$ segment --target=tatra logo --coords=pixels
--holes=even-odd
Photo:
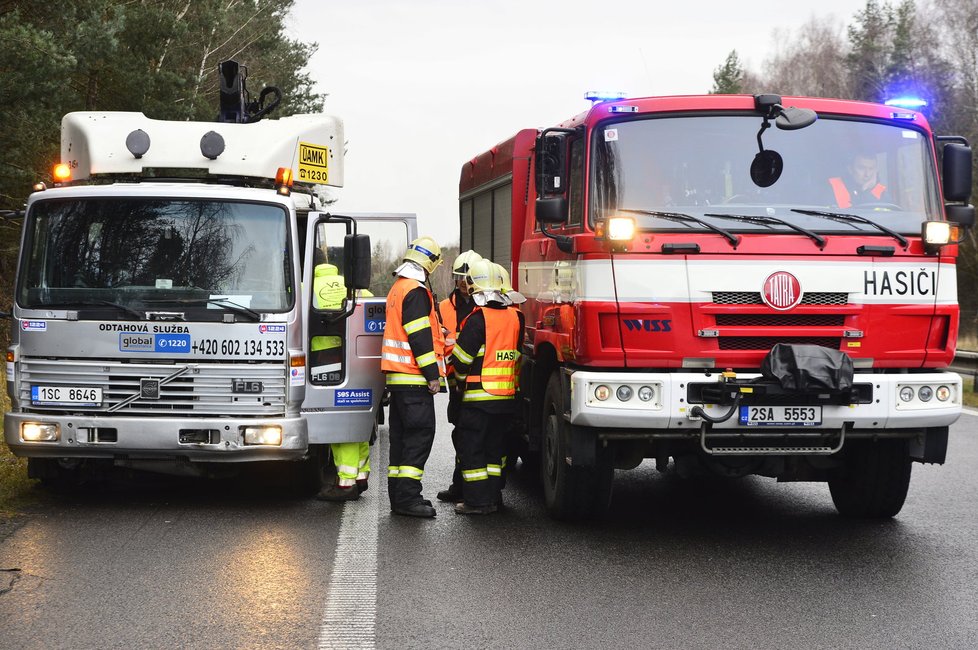
[[[802,294],[800,283],[797,278],[787,271],[778,271],[767,277],[764,281],[761,293],[763,302],[774,309],[779,310],[788,310],[793,308],[801,302]]]
[[[495,356],[495,361],[499,362],[502,361],[514,361],[517,357],[517,350],[497,350]]]
[[[634,319],[622,319],[628,331],[663,332],[669,332],[672,330],[671,325],[671,319],[658,319],[654,320]]]

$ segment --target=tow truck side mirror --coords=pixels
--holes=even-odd
[[[347,234],[344,239],[344,274],[348,288],[356,290],[369,289],[371,278],[371,248],[369,235],[360,234]]]

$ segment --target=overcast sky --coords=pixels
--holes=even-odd
[[[822,0],[818,2],[743,2],[709,0],[665,2],[557,0],[297,0],[293,14],[292,35],[303,42],[319,42],[319,50],[308,66],[319,92],[327,92],[326,111],[344,119],[348,150],[345,162],[345,185],[333,210],[417,212],[420,232],[446,244],[458,241],[458,182],[462,164],[523,128],[549,126],[589,108],[583,94],[590,90],[626,91],[631,97],[706,93],[712,87],[712,72],[734,48],[748,68],[757,69],[774,50],[774,30],[797,30],[813,15],[834,17],[842,26],[865,6],[865,0]]]

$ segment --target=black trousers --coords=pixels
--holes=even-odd
[[[391,390],[389,414],[389,439],[390,443],[388,475],[388,489],[391,506],[410,506],[422,501],[422,478],[424,467],[431,450],[435,433],[435,414],[433,396],[426,390]]]
[[[506,452],[506,438],[516,400],[492,401],[484,407],[462,403],[455,435],[460,461],[459,466],[462,477],[462,491],[464,502],[468,505],[479,507],[493,505],[500,499],[502,486],[502,459]]]

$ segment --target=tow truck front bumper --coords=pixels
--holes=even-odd
[[[183,458],[194,462],[234,462],[276,460],[294,460],[304,457],[308,444],[307,422],[302,418],[153,418],[105,417],[47,413],[7,413],[4,417],[4,438],[14,455],[27,457],[163,459]],[[56,429],[57,439],[50,439]]]

